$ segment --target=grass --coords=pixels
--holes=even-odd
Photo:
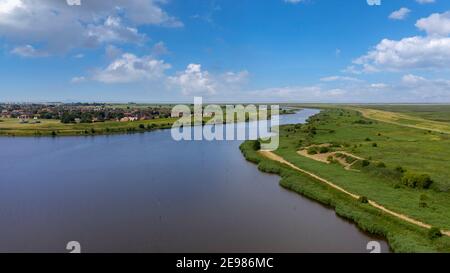
[[[364,118],[356,111],[330,108],[310,119],[307,125],[290,125],[282,126],[280,132],[280,146],[276,153],[295,165],[329,180],[349,191],[374,201],[394,211],[443,229],[450,230],[450,170],[447,165],[450,160],[450,138],[445,134],[397,125]],[[411,226],[380,212],[349,199],[330,188],[298,173],[286,170],[284,166],[260,157],[243,144],[242,149],[246,158],[258,164],[261,170],[282,175],[281,185],[335,208],[339,214],[354,221],[363,229],[386,237],[394,250],[400,252],[450,252],[450,238],[446,236],[432,240],[428,238],[427,230]],[[297,150],[314,144],[318,144],[332,143],[341,145],[343,150],[369,160],[371,164],[363,168],[362,162],[354,165],[361,171],[357,172],[347,170],[338,164],[325,164],[297,154]],[[401,183],[403,173],[398,170],[429,174],[434,182],[430,190],[408,188]]]
[[[246,159],[258,165],[258,170],[269,173],[281,175],[280,185],[289,190],[296,192],[330,207],[335,210],[338,215],[356,223],[361,230],[387,239],[392,250],[396,252],[450,252],[450,238],[446,237],[442,237],[435,239],[430,239],[426,230],[404,222],[373,208],[368,205],[355,200],[336,190],[316,181],[309,177],[293,170],[286,166],[260,156],[253,148],[252,141],[247,141],[241,145],[241,150]]]
[[[21,124],[18,119],[4,119],[0,124],[0,136],[50,136],[55,134],[59,136],[88,135],[108,134],[132,132],[136,132],[149,130],[170,128],[171,126],[177,119],[173,118],[168,118],[166,119],[159,119],[142,121],[128,122],[122,122],[110,121],[86,124],[64,124],[57,120],[41,120],[41,123],[35,124]],[[144,125],[144,129],[140,128],[140,124]]]
[[[424,119],[442,122],[450,122],[450,105],[370,105],[369,108],[391,112],[401,113],[412,116],[419,117]]]
[[[148,120],[128,122],[109,121],[94,123],[66,124],[61,123],[59,120],[47,120],[43,119],[38,123],[33,124],[33,119],[28,123],[22,123],[17,119],[10,118],[8,119],[0,119],[0,136],[71,136],[94,135],[101,135],[125,133],[132,133],[149,131],[159,129],[169,129],[178,118],[163,118]],[[295,113],[295,110],[282,110],[279,115],[291,114]],[[204,117],[203,122],[205,123],[211,121],[212,117]],[[127,103],[122,105],[113,105],[117,108],[124,107],[128,107]],[[142,105],[133,105],[133,107],[148,107],[147,103]],[[269,118],[272,112],[268,110],[267,115]],[[223,121],[226,121],[226,115],[224,111]],[[258,118],[262,113],[263,112],[258,112]],[[244,117],[249,118],[248,112]],[[235,119],[237,119],[237,114],[235,114]]]
[[[417,113],[412,115],[408,114],[393,112],[385,111],[376,109],[372,109],[356,107],[351,107],[348,109],[353,109],[358,111],[366,117],[371,119],[393,124],[407,127],[414,128],[447,134],[450,134],[450,123],[448,122],[439,121],[431,120],[423,118]],[[445,114],[440,114],[438,115],[434,114],[435,118],[436,116],[443,117]]]

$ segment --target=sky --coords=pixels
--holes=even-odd
[[[450,0],[381,0],[379,5],[369,5],[367,0],[0,0],[0,102],[192,102],[195,96],[202,96],[207,102],[323,102],[346,103],[450,103]]]

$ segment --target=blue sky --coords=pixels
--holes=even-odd
[[[69,6],[62,0],[0,0],[0,101],[72,101],[147,102],[192,101],[194,96],[201,96],[210,101],[353,102],[450,102],[450,2],[443,0],[382,0],[380,6],[369,6],[366,0],[305,0],[301,1],[267,0],[81,0],[81,6]]]

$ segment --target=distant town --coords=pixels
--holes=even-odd
[[[63,123],[92,123],[110,121],[117,121],[124,122],[144,120],[149,120],[170,117],[171,111],[171,107],[164,105],[140,105],[132,103],[124,104],[87,103],[72,103],[68,104],[60,103],[49,103],[45,104],[0,104],[1,119],[17,119],[22,123],[40,123],[40,119],[51,120],[59,120]]]

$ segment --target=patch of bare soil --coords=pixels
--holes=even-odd
[[[312,154],[308,154],[308,149],[314,147],[329,147],[332,145],[327,143],[326,144],[314,145],[310,146],[298,151],[297,153],[302,156],[318,161],[324,163],[328,164],[332,163],[328,160],[331,157],[335,160],[347,170],[352,170],[351,168],[357,161],[358,160],[364,160],[364,158],[359,157],[350,153],[343,151],[338,151],[323,153]],[[352,163],[347,162],[345,158],[337,156],[337,154],[341,154],[355,159],[355,161],[351,162]]]

